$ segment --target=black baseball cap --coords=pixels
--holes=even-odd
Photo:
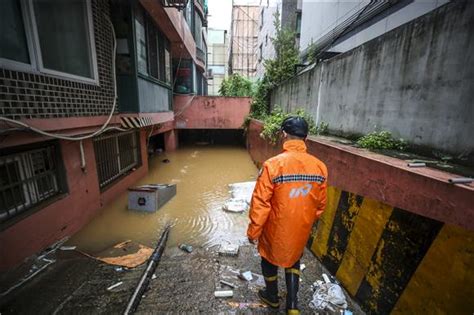
[[[285,131],[287,134],[295,136],[302,138],[306,138],[308,133],[308,125],[304,118],[297,116],[290,116],[283,121],[281,126],[281,130]]]

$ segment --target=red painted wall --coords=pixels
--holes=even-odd
[[[68,193],[61,199],[39,210],[13,225],[0,232],[0,271],[4,271],[22,262],[22,260],[40,251],[66,236],[70,236],[78,231],[98,213],[100,208],[113,200],[130,186],[147,173],[148,167],[146,144],[147,131],[142,129],[140,133],[141,143],[142,165],[130,174],[111,186],[101,194],[98,182],[93,144],[91,139],[83,141],[86,161],[86,172],[82,172],[80,155],[79,142],[65,141],[60,141],[62,157],[67,176]]]
[[[175,124],[177,129],[238,129],[242,127],[245,117],[249,114],[251,98],[241,97],[223,97],[201,96],[175,96],[174,99]]]
[[[453,185],[446,182],[450,178],[459,176],[429,168],[410,169],[405,161],[378,154],[357,148],[332,142],[319,137],[311,137],[307,142],[308,151],[327,164],[329,175],[328,183],[343,190],[380,201],[389,205],[444,222],[463,227],[470,230],[474,230],[474,185]],[[281,144],[271,145],[260,137],[263,125],[260,121],[252,120],[249,127],[247,138],[247,148],[252,158],[257,164],[261,164],[268,158],[281,152]]]

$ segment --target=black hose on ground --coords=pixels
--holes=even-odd
[[[151,278],[161,258],[163,252],[165,248],[171,226],[167,225],[164,230],[153,253],[149,259],[148,265],[143,274],[133,294],[130,299],[124,314],[125,315],[133,314],[136,310],[140,302],[142,297],[148,286]]]

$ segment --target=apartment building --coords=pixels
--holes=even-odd
[[[258,23],[259,27],[257,43],[258,46],[257,55],[256,77],[260,79],[264,76],[264,61],[267,59],[272,59],[276,57],[274,48],[271,39],[276,36],[276,30],[274,25],[275,21],[275,16],[278,16],[281,27],[295,31],[295,43],[298,48],[299,46],[300,32],[301,28],[302,0],[268,0],[263,2],[260,6],[259,18]]]
[[[259,6],[253,5],[233,5],[232,9],[231,32],[230,37],[229,68],[229,74],[237,73],[247,78],[252,79],[256,77],[257,57],[257,52],[258,48],[257,44],[258,30],[258,22]]]
[[[153,143],[165,150],[174,150],[177,144],[172,107],[174,94],[205,94],[207,87],[206,76],[206,6],[204,1],[159,1],[85,0],[69,2],[55,0],[29,1],[5,0],[1,2],[0,16],[2,31],[0,39],[0,270],[11,268],[27,257],[42,250],[51,244],[78,231],[106,205],[148,172],[148,157],[150,138],[158,138]]]
[[[218,29],[209,29],[208,32],[209,49],[208,58],[208,71],[209,75],[208,86],[208,95],[219,95],[219,89],[223,81],[227,75],[227,64],[228,44],[227,31]]]

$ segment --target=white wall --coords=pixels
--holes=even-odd
[[[369,3],[369,0],[303,0],[300,51],[305,50],[310,44],[329,32],[335,27]],[[345,52],[387,32],[418,17],[427,13],[450,1],[448,0],[416,0],[406,6],[335,46],[329,51],[340,52]]]
[[[276,11],[277,7],[280,12],[280,20],[281,18],[281,12],[282,0],[272,0],[267,3],[262,3],[261,10],[259,16],[259,27],[258,42],[256,54],[259,55],[259,47],[262,46],[262,59],[257,62],[257,78],[262,78],[264,73],[263,63],[265,59],[271,59],[275,57],[275,52],[270,38],[275,36],[275,29],[273,23],[274,18],[273,15]],[[263,24],[262,21],[262,16],[261,12],[263,11]]]
[[[328,123],[330,131],[341,134],[366,134],[375,130],[387,130],[413,144],[451,153],[455,155],[466,155],[470,161],[474,161],[474,144],[472,133],[474,129],[474,107],[472,103],[474,96],[474,60],[472,52],[474,48],[474,26],[472,22],[474,15],[474,1],[456,1],[402,26],[391,32],[319,64],[313,68],[287,81],[274,90],[272,96],[272,106],[277,105],[288,111],[302,108],[311,114],[316,121]]]

